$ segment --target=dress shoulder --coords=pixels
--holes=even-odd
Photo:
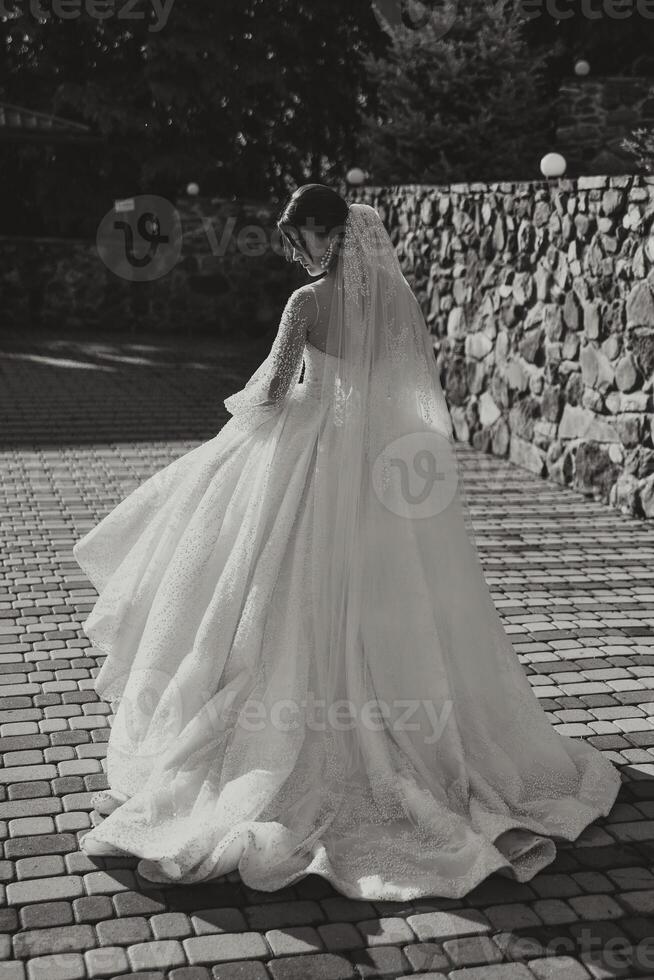
[[[284,310],[283,319],[286,320],[291,319],[295,324],[304,326],[307,328],[314,324],[318,315],[318,305],[312,282],[297,288],[291,293],[288,299]]]

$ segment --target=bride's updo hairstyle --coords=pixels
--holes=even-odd
[[[277,222],[277,226],[281,234],[285,257],[290,261],[293,253],[293,244],[286,234],[286,229],[291,228],[296,232],[304,248],[309,252],[308,246],[302,233],[302,228],[307,228],[326,239],[330,232],[338,230],[332,252],[331,260],[324,271],[328,271],[336,261],[342,244],[348,212],[348,204],[340,194],[327,185],[313,183],[304,185],[296,189],[284,207]]]

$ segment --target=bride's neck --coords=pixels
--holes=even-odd
[[[331,269],[312,281],[317,282],[324,282],[333,283],[336,277],[336,273],[335,269]]]

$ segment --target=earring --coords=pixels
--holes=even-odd
[[[320,260],[320,264],[323,269],[326,269],[329,265],[331,261],[333,254],[335,245],[335,241],[333,238],[328,247],[323,255]]]

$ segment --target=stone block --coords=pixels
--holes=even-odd
[[[588,409],[582,407],[565,404],[562,417],[559,425],[558,438],[563,440],[572,439],[582,439],[608,443],[621,441],[615,423],[605,419],[601,419]]]
[[[512,435],[511,438],[509,456],[510,461],[521,468],[526,469],[538,476],[543,476],[545,468],[545,455],[543,451],[530,442],[520,438],[516,435]]]

